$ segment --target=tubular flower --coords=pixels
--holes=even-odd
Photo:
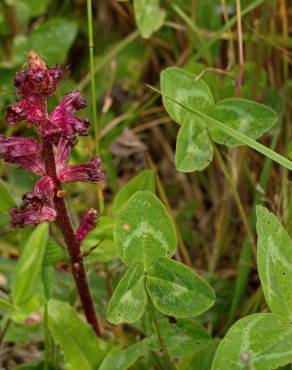
[[[40,144],[33,139],[29,138],[7,137],[0,135],[0,158],[4,159],[5,162],[18,164],[20,166],[26,169],[39,175],[43,175],[45,173],[44,164],[40,156],[42,151]]]
[[[72,91],[64,97],[58,106],[54,109],[49,118],[50,122],[56,127],[58,127],[62,135],[69,138],[74,137],[78,134],[82,136],[86,135],[89,127],[89,123],[87,119],[75,116],[75,112],[86,107],[86,103],[84,99],[78,91]]]
[[[78,164],[65,167],[59,171],[58,179],[63,183],[82,182],[90,182],[105,181],[105,175],[101,168],[101,159],[98,157],[94,157],[91,162]]]
[[[41,147],[38,142],[33,139],[29,138],[7,137],[0,135],[0,157],[4,159],[5,161],[10,162],[16,157],[28,156],[33,155],[40,155],[42,151]]]
[[[31,225],[36,225],[42,222],[47,221],[54,221],[56,218],[56,212],[53,208],[46,206],[40,208],[36,208],[32,206],[28,207],[22,208],[14,208],[10,209],[11,223],[13,227],[23,227]]]
[[[72,165],[68,165],[72,148],[76,145],[78,136],[86,135],[89,127],[88,119],[75,116],[77,111],[86,107],[86,102],[78,91],[69,92],[50,114],[47,110],[47,98],[56,91],[57,85],[63,77],[63,73],[61,67],[57,65],[49,68],[40,56],[34,52],[28,53],[29,60],[21,71],[17,73],[14,81],[20,100],[8,107],[6,116],[8,124],[12,125],[24,120],[35,125],[41,140],[41,144],[31,138],[6,137],[0,134],[0,158],[7,162],[14,163],[42,177],[36,184],[33,190],[22,197],[22,203],[20,207],[11,209],[10,213],[13,227],[23,227],[31,224],[35,225],[44,221],[55,221],[58,211],[56,207],[58,198],[62,192],[61,183],[67,183],[79,181],[105,181],[105,176],[101,167],[101,161],[100,157],[94,157],[91,162]],[[86,213],[78,229],[78,241],[81,242],[89,231],[94,227],[97,221],[97,211],[91,210]]]
[[[12,220],[12,225],[15,227],[22,227],[33,224],[35,225],[41,222],[46,221],[54,221],[57,215],[53,205],[54,187],[54,183],[52,179],[48,176],[43,176],[36,184],[32,192],[22,195],[22,204],[19,208],[15,208],[11,209],[10,213]]]
[[[22,198],[23,202],[27,204],[28,203],[34,205],[46,205],[44,204],[52,205],[52,202],[54,194],[54,183],[51,177],[47,176],[44,176],[37,182],[35,187],[32,192],[24,194]]]
[[[82,242],[90,231],[92,231],[95,227],[97,223],[98,219],[98,214],[97,210],[93,209],[88,210],[81,221],[76,233],[76,238],[78,242]]]
[[[58,144],[55,148],[55,158],[57,173],[64,168],[69,159],[70,154],[73,146],[74,144],[72,140],[65,139],[63,136],[59,141]]]
[[[15,157],[11,162],[16,164],[23,168],[40,176],[45,175],[45,168],[43,160],[41,159],[37,156],[32,155],[32,156]]]
[[[37,125],[42,121],[43,117],[43,110],[42,103],[38,97],[34,96],[30,96],[26,98],[21,100],[16,103],[8,106],[7,110],[6,119],[9,124],[13,125],[25,119],[27,122],[33,123]]]

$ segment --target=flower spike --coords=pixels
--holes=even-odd
[[[50,115],[47,108],[48,96],[54,93],[63,75],[61,67],[57,65],[49,68],[41,57],[33,51],[28,53],[29,60],[21,71],[17,73],[14,81],[20,100],[8,106],[6,117],[8,124],[12,125],[24,120],[36,126],[40,140],[40,144],[32,139],[0,136],[0,156],[4,161],[14,163],[41,176],[32,191],[23,195],[21,207],[10,209],[11,223],[13,227],[24,227],[30,225],[36,225],[45,221],[57,221],[63,235],[71,260],[73,274],[87,320],[91,325],[96,334],[100,336],[100,330],[91,296],[80,248],[81,242],[97,223],[97,211],[92,209],[86,213],[77,231],[75,232],[70,219],[64,199],[64,193],[61,182],[90,181],[99,181],[104,180],[105,176],[101,168],[101,158],[95,157],[92,162],[67,166],[71,151],[76,142],[79,135],[86,135],[89,127],[88,119],[75,116],[77,111],[86,107],[86,102],[78,91],[73,91],[66,95]]]

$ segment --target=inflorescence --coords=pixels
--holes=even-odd
[[[62,68],[58,65],[49,68],[40,56],[34,52],[28,53],[29,60],[21,71],[17,72],[14,82],[20,99],[14,104],[8,106],[6,118],[9,125],[13,125],[24,120],[36,127],[40,138],[40,143],[31,138],[17,137],[6,137],[0,134],[0,157],[6,162],[13,163],[40,176],[32,192],[23,195],[21,207],[10,209],[11,222],[14,227],[24,227],[28,225],[35,225],[45,221],[54,221],[57,217],[57,211],[55,207],[54,197],[62,197],[61,184],[82,181],[93,182],[106,180],[101,167],[101,161],[100,157],[94,157],[90,162],[70,165],[68,163],[72,149],[77,142],[77,137],[87,135],[90,124],[86,118],[75,116],[76,112],[86,107],[86,102],[78,91],[73,91],[67,94],[49,115],[47,107],[47,98],[55,92],[58,84],[63,78]],[[97,210],[90,209],[85,216],[76,232],[76,238],[80,243],[89,231],[95,227],[97,220]],[[45,156],[44,143],[49,143],[53,147],[55,176],[50,176]]]

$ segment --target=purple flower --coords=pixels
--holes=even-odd
[[[42,101],[36,96],[30,96],[23,99],[12,105],[8,106],[7,110],[6,119],[9,124],[13,125],[23,120],[39,125],[44,118],[44,110],[42,105]]]
[[[43,175],[45,173],[44,164],[40,157],[42,151],[41,147],[38,142],[33,139],[29,138],[7,137],[0,135],[0,158],[4,159],[5,162],[14,163],[19,165],[22,167],[39,175]]]
[[[68,166],[59,171],[58,178],[63,183],[68,183],[81,181],[82,182],[92,182],[105,181],[105,175],[101,167],[101,158],[97,157],[94,157],[91,162],[78,164],[74,165]]]
[[[81,221],[76,233],[76,238],[79,243],[80,243],[84,240],[88,233],[94,229],[97,223],[98,219],[98,214],[97,210],[93,209],[88,210]]]
[[[54,187],[55,189],[54,183],[51,177],[47,176],[44,176],[37,182],[32,192],[24,194],[22,198],[22,199],[25,204],[40,205],[52,205],[52,202],[54,194]]]
[[[41,155],[42,149],[38,142],[33,139],[29,138],[15,137],[6,137],[0,134],[0,157],[6,161],[10,163],[13,158],[18,157],[34,155]]]
[[[14,163],[27,170],[36,174],[40,176],[45,175],[45,168],[43,160],[41,159],[37,156],[32,155],[30,156],[16,157],[11,160],[10,162]]]
[[[49,118],[50,122],[55,126],[59,128],[62,135],[69,138],[77,135],[78,134],[82,136],[86,135],[89,127],[89,123],[87,119],[81,117],[77,117],[74,115],[77,111],[86,107],[86,103],[84,99],[78,91],[72,91],[64,97],[58,106],[54,109]]]
[[[74,146],[73,140],[67,139],[62,137],[55,148],[55,159],[58,178],[61,183],[66,183],[82,181],[85,182],[105,181],[105,175],[101,167],[101,159],[98,157],[94,157],[92,161],[87,163],[83,163],[74,165],[67,165],[72,147]]]
[[[55,153],[55,158],[57,173],[58,173],[64,168],[67,163],[68,162],[71,151],[74,144],[73,140],[70,140],[63,137],[61,137],[56,148]]]
[[[23,227],[31,225],[36,225],[42,222],[47,221],[54,221],[56,218],[56,212],[53,208],[46,206],[36,208],[32,206],[28,207],[22,208],[14,208],[10,209],[11,223],[13,227]]]
[[[22,227],[33,224],[34,225],[38,224],[44,221],[55,221],[57,213],[54,208],[53,202],[54,190],[54,183],[52,179],[48,176],[44,176],[37,182],[32,192],[23,195],[22,200],[22,204],[19,208],[15,208],[11,209],[10,213],[12,220],[12,225],[15,227]]]

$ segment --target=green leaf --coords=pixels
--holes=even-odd
[[[46,266],[53,265],[63,260],[65,256],[65,252],[62,248],[56,241],[49,237],[46,247],[43,264]]]
[[[41,323],[30,323],[28,326],[28,323],[23,321],[21,323],[15,322],[17,321],[12,320],[7,331],[5,335],[5,341],[12,343],[17,344],[23,345],[25,343],[34,342],[34,340],[38,337],[40,338],[42,334],[42,327]]]
[[[86,257],[92,261],[105,262],[112,260],[117,254],[114,244],[113,239],[113,231],[114,221],[111,217],[101,216],[95,229],[88,234],[85,239],[82,243],[82,249],[85,253],[90,251],[90,255]],[[96,248],[91,251],[89,250],[96,245]]]
[[[207,84],[200,79],[196,81],[196,76],[182,69],[175,67],[171,67],[164,70],[161,74],[160,82],[162,94],[165,94],[175,100],[177,100],[193,109],[203,113],[208,113],[214,105],[214,99],[211,91]],[[198,121],[191,112],[189,112],[163,95],[163,103],[166,110],[172,119],[181,125],[187,123],[196,125]]]
[[[147,352],[148,348],[149,339],[146,339],[134,344],[123,350],[118,347],[114,347],[107,355],[98,370],[126,370],[130,368],[143,354]]]
[[[208,310],[214,304],[215,298],[215,294],[213,290],[205,280],[188,267],[176,261],[163,257],[161,257],[149,270],[146,276],[146,286],[153,303],[158,310],[167,315],[184,318],[198,315]]]
[[[165,207],[155,195],[150,192],[144,191],[137,191],[130,199],[120,213],[115,224],[114,231],[114,239],[118,254],[122,261],[128,265],[135,261],[141,261],[146,269],[154,263],[161,256],[172,256],[175,251],[177,242],[174,224]]]
[[[152,86],[151,89],[157,93],[162,95],[164,99],[166,99],[175,104],[173,105],[180,107],[182,111],[192,115],[195,118],[204,124],[206,124],[211,127],[218,129],[243,144],[246,145],[272,160],[287,169],[292,170],[292,161],[291,161],[279,154],[273,150],[258,142],[246,135],[238,131],[227,125],[222,122],[215,119],[205,113],[201,112],[197,109],[195,109],[188,105],[175,99],[170,95],[163,93]]]
[[[110,217],[105,216],[101,216],[99,219],[98,224],[95,228],[95,229],[90,232],[82,243],[82,248],[83,246],[84,251],[86,251],[104,239],[113,239],[113,234],[114,220]]]
[[[12,300],[16,306],[20,306],[28,302],[35,292],[35,290],[40,281],[42,265],[48,236],[48,223],[44,223],[37,226],[31,234],[25,245],[22,249],[20,257],[17,263],[12,286]]]
[[[7,190],[5,185],[1,179],[0,181],[0,212],[6,213],[12,208],[16,206],[15,202],[8,190]]]
[[[14,309],[14,308],[13,304],[6,300],[2,298],[0,298],[0,307],[6,309],[10,310]]]
[[[134,9],[136,21],[140,32],[143,38],[148,38],[156,31],[162,26],[165,18],[165,11],[159,7],[159,0],[134,0]]]
[[[113,202],[112,211],[115,214],[117,214],[134,193],[138,191],[146,191],[155,192],[155,182],[154,173],[150,170],[143,170],[140,174],[133,178],[122,187],[116,195]]]
[[[15,52],[19,55],[18,63],[24,61],[25,55],[24,53],[29,50],[34,50],[45,57],[46,62],[50,65],[57,63],[64,63],[68,52],[77,34],[77,24],[66,19],[56,18],[55,19],[51,19],[43,23],[30,34],[27,39],[22,40],[21,44],[16,38],[15,43],[17,43]]]
[[[48,6],[51,1],[52,0],[41,0],[43,1],[35,0],[18,0],[14,2],[15,11],[17,19],[17,21],[22,26],[20,27],[24,30],[28,28],[29,20],[34,17],[34,18],[44,14],[46,11]]]
[[[110,322],[114,324],[118,324],[124,322],[134,322],[140,319],[144,311],[147,299],[144,283],[144,269],[142,263],[138,262],[134,262],[119,282],[108,305],[107,317]]]
[[[198,123],[190,122],[191,121],[184,123],[180,129],[177,137],[175,161],[177,170],[183,172],[187,172],[200,171],[206,168],[213,159],[213,148],[212,143],[209,137],[207,129],[197,122]]]
[[[117,252],[114,243],[115,242],[111,239],[106,239],[101,241],[100,241],[97,247],[93,251],[92,250],[87,258],[87,259],[93,262],[108,262],[112,260],[116,257],[117,257]]]
[[[107,351],[107,344],[100,338],[98,338],[90,326],[79,318],[74,308],[70,306],[65,302],[54,300],[50,300],[48,304],[49,327],[55,340],[60,346],[64,354],[65,360],[65,366],[66,370],[97,370]]]
[[[190,354],[186,356],[181,359],[180,360],[177,366],[177,370],[211,370],[214,357],[217,348],[220,341],[219,339],[214,339],[209,341],[207,345],[198,352],[197,351],[193,354]]]
[[[44,293],[46,300],[49,300],[51,298],[53,285],[54,269],[55,268],[51,265],[44,266],[44,264],[41,273],[42,281],[44,289]]]
[[[271,213],[264,207],[258,205],[257,210],[257,223],[258,245],[257,251],[258,265],[258,270],[264,293],[267,303],[274,313],[289,321],[292,321],[292,290],[291,286],[292,272],[292,242],[287,232],[278,220],[275,215]]]
[[[215,119],[255,140],[262,136],[262,134],[270,129],[277,121],[277,115],[274,110],[264,105],[249,100],[232,98],[223,100],[216,104],[213,110],[210,111],[210,116]],[[220,144],[231,146],[243,144],[241,142],[224,133],[220,130],[215,128],[211,128],[210,131],[211,138],[216,142]]]
[[[167,318],[159,321],[160,330],[165,343],[168,350],[171,356],[175,358],[185,356],[191,353],[196,353],[201,350],[208,345],[211,340],[210,336],[205,328],[198,323],[192,320],[186,319],[178,319],[176,323],[170,323]]]
[[[233,325],[219,345],[214,360],[212,370],[266,370],[275,369],[292,361],[292,328],[290,323],[282,321],[279,317],[273,314],[265,313],[258,313],[246,317],[238,321]]]

